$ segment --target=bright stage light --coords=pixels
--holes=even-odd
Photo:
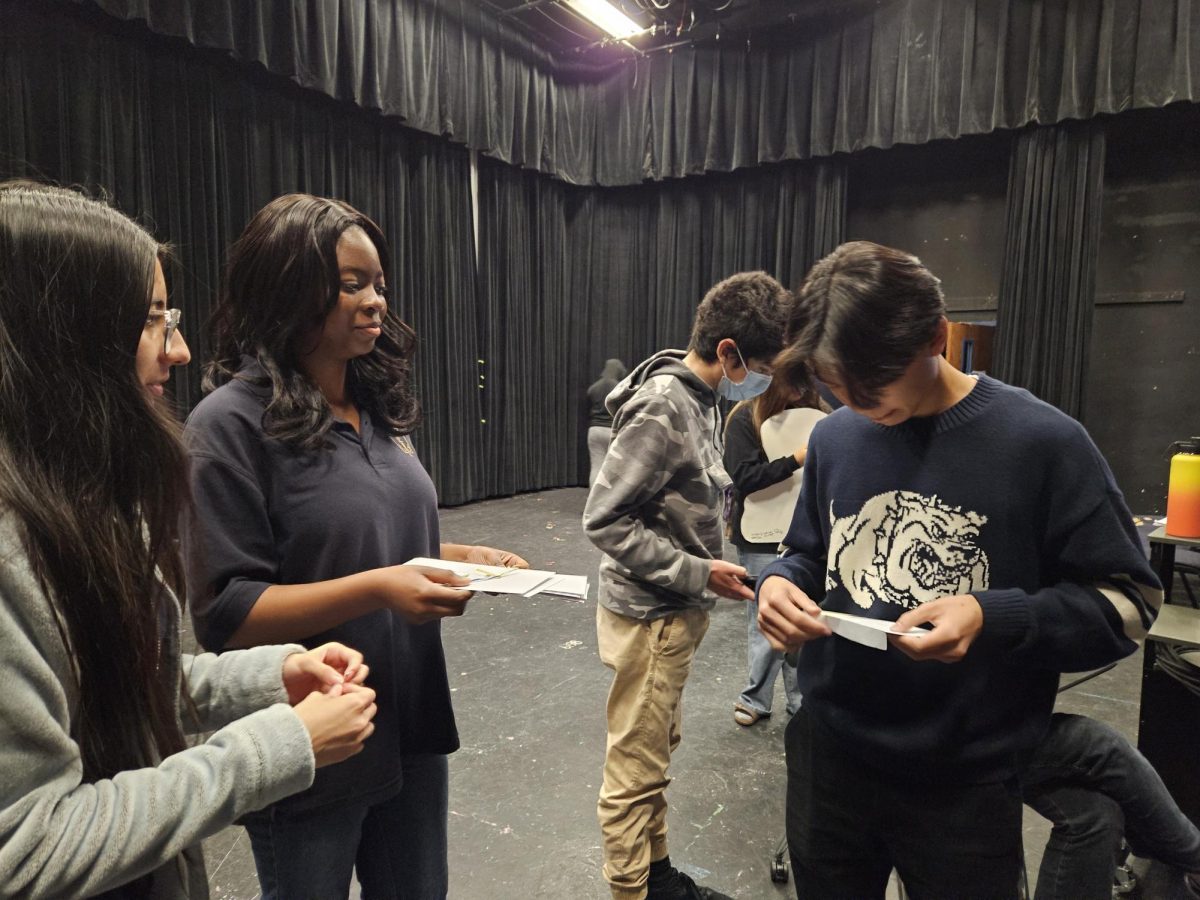
[[[631,37],[645,30],[606,0],[562,0],[563,3],[615,38],[622,39]]]

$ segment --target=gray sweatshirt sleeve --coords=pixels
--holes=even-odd
[[[669,398],[662,394],[648,392],[628,401],[620,414],[623,420],[615,434],[596,481],[589,494],[583,517],[584,531],[594,545],[644,581],[696,597],[706,588],[713,561],[687,553],[668,537],[646,526],[647,508],[653,503],[661,504],[661,494],[678,471],[680,448],[686,445]],[[689,497],[678,497],[679,504],[689,505]]]
[[[287,703],[288,699],[282,680],[282,665],[288,656],[306,651],[301,645],[277,645],[230,651],[220,654],[204,653],[195,655],[183,654],[182,670],[193,703],[201,719],[194,731],[208,731],[220,728],[244,716],[277,703]],[[184,718],[185,726],[194,726],[186,712]]]
[[[307,731],[292,707],[275,703],[221,729],[206,742],[173,755],[156,766],[122,772],[112,779],[83,784],[80,749],[71,736],[74,688],[66,649],[58,633],[50,605],[28,576],[6,565],[0,575],[0,718],[0,896],[90,896],[149,872],[243,815],[311,785],[314,774],[314,760]],[[227,681],[214,694],[233,690]]]

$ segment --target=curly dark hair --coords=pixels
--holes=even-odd
[[[390,281],[390,255],[384,234],[376,223],[344,201],[291,193],[272,200],[255,215],[231,247],[212,324],[213,357],[205,366],[204,388],[209,391],[239,375],[247,357],[257,360],[267,376],[259,381],[272,392],[262,420],[265,433],[305,452],[325,447],[334,419],[329,402],[297,363],[304,350],[297,343],[322,323],[338,301],[340,282],[336,245],[348,228],[362,228],[376,248],[385,275]],[[356,403],[368,413],[376,427],[391,435],[410,434],[421,418],[412,377],[412,362],[417,342],[415,332],[389,309],[382,322],[382,333],[369,353],[348,362],[347,386]]]
[[[707,363],[717,360],[717,346],[721,340],[728,338],[735,341],[743,359],[771,360],[783,348],[784,330],[791,295],[772,277],[762,270],[735,274],[719,282],[708,291],[697,309],[689,346]]]

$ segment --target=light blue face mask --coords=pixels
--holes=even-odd
[[[725,366],[722,362],[722,376],[717,389],[719,394],[729,400],[734,402],[751,399],[763,393],[771,383],[772,377],[750,370],[736,345],[735,349],[746,372],[745,378],[739,383],[735,383],[730,380],[725,372]]]

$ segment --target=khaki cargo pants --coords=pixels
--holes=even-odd
[[[670,781],[667,772],[671,755],[680,742],[682,692],[696,651],[708,627],[708,612],[701,610],[680,611],[659,619],[645,620],[622,616],[598,605],[597,632],[600,659],[615,673],[607,701],[607,748],[598,812],[603,837],[604,873],[615,899],[634,900],[645,898],[649,864],[668,856],[665,790]]]

